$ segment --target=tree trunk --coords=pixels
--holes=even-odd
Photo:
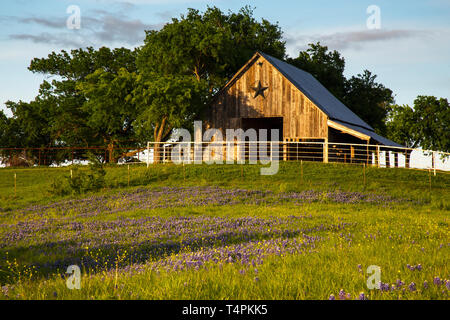
[[[198,68],[196,65],[194,68],[194,75],[196,76],[196,80],[199,81],[200,81],[200,77]]]
[[[154,130],[154,143],[155,141],[154,147],[153,162],[156,163],[160,163],[162,159],[161,158],[161,151],[160,153],[162,139],[166,137],[169,131],[171,130],[170,127],[165,128],[166,124],[167,117],[163,117],[160,126],[159,123],[156,124]]]
[[[113,156],[114,143],[112,142],[111,141],[108,145],[109,157],[108,162],[110,163],[115,162],[115,160]]]

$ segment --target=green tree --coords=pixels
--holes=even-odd
[[[427,96],[419,95],[414,102],[414,117],[417,139],[421,147],[427,149],[446,152],[450,152],[450,105],[447,99],[443,98],[438,99],[433,96]]]
[[[7,117],[5,113],[0,109],[0,147],[6,148],[10,148],[20,144],[21,138],[20,134],[20,130],[17,125],[17,121],[16,121],[11,117]]]
[[[17,102],[8,101],[4,104],[12,113],[12,117],[7,118],[2,111],[0,118],[0,147],[17,148],[8,152],[2,156],[13,156],[21,153],[28,148],[26,156],[32,163],[39,155],[37,148],[50,147],[54,145],[50,133],[50,121],[51,107],[48,102],[37,96],[32,102],[25,102],[21,101]]]
[[[285,44],[282,40],[282,33],[278,25],[272,24],[266,20],[259,22],[253,17],[253,11],[248,7],[244,7],[237,13],[224,14],[221,10],[215,7],[208,7],[204,14],[194,9],[188,9],[186,16],[182,15],[179,19],[175,18],[160,30],[146,31],[146,38],[137,58],[138,69],[141,74],[157,73],[163,75],[181,75],[194,76],[198,81],[203,80],[207,81],[211,93],[217,90],[240,68],[245,64],[256,51],[260,50],[280,58],[284,58],[285,52]]]
[[[388,106],[394,102],[392,91],[381,84],[376,82],[376,75],[365,69],[363,74],[359,74],[348,79],[344,76],[345,60],[337,50],[329,51],[327,46],[323,46],[318,42],[314,44],[309,44],[309,48],[299,52],[298,58],[288,58],[287,62],[301,69],[310,73],[334,95],[361,118],[375,129],[376,132],[383,135],[386,131],[385,123],[388,110]]]
[[[101,125],[95,127],[94,115],[90,114],[92,104],[85,106],[87,99],[79,84],[86,81],[92,85],[95,80],[104,81],[101,77],[93,77],[88,81],[87,77],[99,70],[112,75],[117,75],[123,68],[132,73],[136,71],[135,61],[137,52],[124,48],[111,49],[104,47],[97,50],[90,48],[73,50],[69,53],[63,50],[59,53],[52,52],[47,58],[33,59],[30,64],[29,70],[35,73],[41,73],[55,78],[50,82],[44,81],[40,90],[39,98],[52,106],[49,118],[52,139],[58,141],[60,145],[79,146],[101,145],[105,142],[104,129]],[[127,107],[120,103],[119,107]],[[91,94],[90,98],[94,98]]]
[[[21,101],[17,102],[8,101],[4,104],[11,110],[13,117],[8,119],[10,140],[9,146],[13,147],[22,148],[28,147],[35,148],[50,146],[53,145],[49,133],[49,111],[48,104],[39,97],[29,103]]]
[[[136,121],[135,126],[138,137],[145,141],[152,140],[156,142],[166,141],[173,129],[181,127],[185,128],[192,126],[193,122],[201,113],[205,106],[208,96],[207,84],[205,80],[198,81],[192,76],[169,75],[161,76],[157,74],[145,75],[147,76],[138,75],[136,81],[137,84],[134,93],[133,103],[135,103],[138,111],[138,115]],[[155,161],[159,161],[159,145],[155,145],[154,156]]]
[[[131,147],[136,145],[135,132],[133,125],[137,115],[137,111],[135,105],[132,101],[135,86],[136,74],[121,67],[116,74],[102,69],[98,69],[93,73],[85,77],[84,81],[79,81],[76,87],[84,96],[86,100],[80,109],[87,115],[84,119],[85,125],[91,133],[94,139],[100,139],[102,143],[108,145],[110,161],[114,161],[113,148],[117,146],[124,146]]]
[[[385,122],[388,114],[389,107],[394,101],[393,92],[382,84],[375,82],[376,76],[366,69],[364,73],[353,76],[346,81],[346,88],[343,100],[344,103],[363,120],[373,127],[376,132],[382,135],[386,135],[386,126]]]
[[[52,76],[58,76],[63,80],[72,80],[76,81],[84,78],[98,69],[102,69],[108,72],[117,74],[120,69],[124,68],[132,72],[136,71],[135,59],[136,57],[136,52],[126,48],[119,48],[111,49],[106,47],[102,47],[96,50],[91,47],[84,49],[75,49],[68,52],[62,49],[60,53],[53,52],[46,58],[33,58],[28,69],[34,73],[40,73]]]
[[[346,79],[344,75],[345,64],[345,60],[338,51],[328,51],[328,46],[323,46],[318,42],[309,44],[309,48],[304,51],[300,51],[297,58],[288,58],[287,62],[311,74],[336,97],[341,100],[344,98]]]
[[[414,117],[415,117],[413,109],[407,105],[391,105],[389,108],[387,122],[386,121],[387,133],[387,137],[392,140],[400,144],[410,148],[416,148],[418,145],[418,138],[415,129]]]
[[[387,124],[389,138],[413,148],[420,146],[425,149],[446,152],[450,152],[450,106],[448,100],[444,98],[439,99],[433,96],[426,96],[420,95],[414,101],[414,110],[408,106],[392,106],[389,115],[389,120]]]

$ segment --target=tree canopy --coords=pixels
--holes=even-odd
[[[436,150],[446,152],[450,152],[450,105],[447,99],[443,98],[439,99],[433,96],[427,96],[419,95],[414,102],[414,109],[406,105],[400,106],[396,105],[392,106],[389,114],[389,118],[387,123],[388,135],[393,140],[413,148],[420,146],[425,149],[432,150]]]
[[[345,94],[345,89],[346,79],[344,75],[345,63],[345,59],[336,50],[332,51],[328,51],[328,46],[323,46],[318,42],[309,44],[309,48],[303,51],[300,51],[297,58],[288,58],[287,62],[311,74],[335,96],[341,100]]]
[[[211,92],[218,89],[240,68],[246,63],[257,49],[282,59],[285,55],[285,43],[282,39],[282,33],[280,27],[264,19],[259,22],[254,18],[252,9],[248,6],[243,8],[236,13],[230,12],[226,14],[216,7],[209,7],[203,14],[194,9],[189,9],[186,15],[174,19],[160,30],[146,31],[146,38],[137,58],[137,65],[141,74],[150,74],[154,73],[163,74],[194,76],[198,81],[202,79],[207,81]]]
[[[343,98],[343,102],[362,119],[372,126],[376,132],[384,136],[386,132],[386,127],[385,123],[390,104],[394,103],[394,99],[392,90],[375,81],[376,76],[367,70],[364,70],[363,74],[359,74],[348,79],[345,84],[345,93]]]
[[[59,145],[78,146],[88,146],[105,144],[116,138],[117,132],[123,132],[127,126],[125,117],[120,117],[121,112],[130,113],[127,106],[123,106],[123,101],[119,99],[114,102],[111,94],[117,91],[117,81],[110,81],[115,77],[120,77],[125,70],[132,73],[136,71],[136,52],[125,48],[110,49],[105,47],[96,49],[90,48],[73,50],[69,53],[63,50],[59,53],[52,52],[47,58],[33,59],[30,64],[29,70],[35,73],[41,73],[54,78],[51,82],[44,81],[40,87],[40,91],[35,101],[39,101],[47,110],[48,114],[46,118],[51,142],[47,146]],[[118,112],[116,108],[123,108],[124,110]],[[105,91],[111,93],[108,97]],[[105,122],[108,122],[107,128],[105,128]],[[131,138],[131,134],[124,137]],[[103,116],[107,117],[100,121]],[[13,116],[17,114],[13,111]]]
[[[334,95],[354,112],[362,119],[374,128],[376,132],[382,135],[386,134],[386,128],[385,123],[388,111],[388,106],[394,102],[393,92],[381,84],[376,82],[376,76],[366,69],[362,73],[348,79],[344,76],[345,64],[345,60],[337,50],[329,51],[327,46],[323,46],[319,42],[310,44],[308,49],[299,52],[298,58],[288,58],[286,61],[301,69],[310,73]]]

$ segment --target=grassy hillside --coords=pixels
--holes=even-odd
[[[241,165],[154,165],[148,169],[144,166],[106,167],[106,184],[102,190],[84,194],[59,196],[51,193],[51,182],[70,176],[70,168],[0,169],[0,281],[2,288],[0,299],[136,299],[327,299],[331,296],[357,298],[382,299],[448,299],[450,271],[447,264],[450,251],[449,213],[450,207],[450,175],[445,173],[430,176],[429,172],[401,169],[364,168],[360,166],[316,163],[281,163],[279,173],[273,176],[260,176],[259,166]],[[69,265],[78,265],[82,269],[81,290],[69,290],[66,286],[66,270]],[[371,264],[381,267],[382,290],[369,290],[365,284],[369,275],[366,270]],[[14,194],[14,172],[17,178],[16,194]]]

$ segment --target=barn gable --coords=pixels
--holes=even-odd
[[[215,96],[207,117],[207,124],[211,127],[221,129],[253,128],[257,129],[263,127],[268,129],[279,128],[283,132],[282,139],[288,141],[301,141],[314,139],[325,141],[336,139],[341,133],[368,142],[372,139],[377,143],[392,146],[401,146],[376,134],[371,126],[366,123],[335,97],[318,81],[310,74],[295,67],[285,62],[258,51]]]

